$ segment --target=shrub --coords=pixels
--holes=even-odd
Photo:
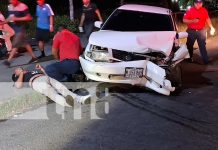
[[[69,18],[69,16],[65,15],[63,16],[55,16],[54,19],[54,32],[51,34],[52,38],[57,31],[58,31],[58,27],[61,25],[66,25],[67,28],[71,31],[75,33],[78,33],[78,27],[79,21],[80,20],[76,19],[72,22]],[[28,23],[27,28],[27,36],[30,37],[35,37],[36,27],[36,18],[35,18],[30,22]]]
[[[75,33],[79,32],[78,31],[78,27],[79,21],[80,20],[76,19],[72,22],[69,17],[70,16],[65,15],[63,16],[55,16],[54,21],[54,29],[56,33],[57,31],[59,26],[62,25],[66,25],[67,28],[71,31]]]

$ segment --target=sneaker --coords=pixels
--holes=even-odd
[[[27,63],[30,63],[37,62],[38,58],[31,58],[31,60]]]
[[[72,96],[68,95],[65,97],[65,99],[67,104],[73,107],[74,105],[74,98]]]
[[[76,97],[76,101],[81,104],[90,104],[91,102],[91,96],[89,95],[85,96],[78,96]]]
[[[8,67],[10,67],[10,63],[11,64],[8,60],[4,60],[6,61],[3,61],[3,64]]]

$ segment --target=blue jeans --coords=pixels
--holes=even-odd
[[[79,60],[75,60],[67,59],[66,60],[62,60],[64,61],[54,63],[47,66],[46,66],[45,70],[48,76],[57,80],[61,82],[62,81],[67,81],[68,78],[66,78],[70,75],[74,74],[78,72],[80,68],[80,64]]]
[[[201,55],[202,58],[205,64],[209,63],[208,62],[208,57],[206,47],[206,29],[199,30],[195,30],[189,29],[187,31],[188,35],[187,42],[186,44],[189,51],[190,57],[191,59],[193,56],[193,46],[196,40],[197,40],[198,45]]]
[[[95,22],[91,23],[84,24],[84,27],[85,35],[87,39],[88,40],[91,33],[93,32],[94,28],[94,23]]]

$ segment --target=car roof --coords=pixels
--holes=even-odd
[[[126,10],[139,11],[144,12],[148,12],[162,14],[170,15],[171,14],[171,10],[170,9],[154,6],[143,5],[133,4],[125,4],[127,5],[123,5],[118,8],[119,9]]]

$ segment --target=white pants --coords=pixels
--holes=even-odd
[[[50,99],[63,106],[66,106],[71,107],[70,105],[66,103],[65,97],[68,95],[72,96],[75,100],[76,100],[78,96],[67,89],[67,87],[58,81],[52,78],[42,75],[44,76],[40,76],[35,79],[34,80],[32,83],[32,88],[36,91],[50,98]]]

